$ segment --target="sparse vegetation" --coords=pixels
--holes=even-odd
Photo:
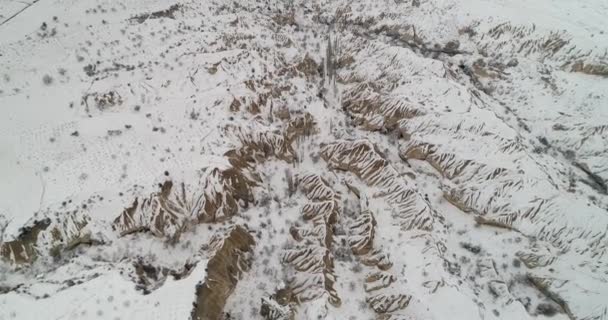
[[[50,86],[52,83],[53,85],[54,79],[49,75],[47,74],[43,76],[42,81],[44,85]]]

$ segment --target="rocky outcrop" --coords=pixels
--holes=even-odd
[[[90,230],[87,228],[90,218],[86,212],[76,210],[69,212],[62,212],[61,214],[53,215],[48,214],[49,218],[34,221],[32,225],[21,228],[16,240],[4,242],[0,244],[0,257],[7,261],[14,266],[30,264],[40,257],[51,259],[59,259],[63,252],[71,250],[82,244],[92,244],[97,242],[91,238]]]
[[[336,222],[340,214],[339,195],[333,191],[326,180],[315,174],[307,174],[297,177],[298,185],[309,201],[301,209],[302,216],[309,225],[305,227],[292,227],[290,232],[295,242],[293,247],[284,251],[281,257],[282,263],[294,270],[293,277],[288,278],[287,292],[289,292],[289,302],[301,303],[326,297],[328,302],[338,308],[341,304],[341,300],[334,287],[336,276],[334,272],[334,257],[330,250],[333,244],[333,226]]]
[[[350,227],[350,231],[349,244],[352,250],[355,255],[364,255],[370,252],[373,246],[373,242],[375,233],[376,222],[371,211],[370,210],[366,210],[359,215],[353,222]]]
[[[483,222],[518,230],[527,235],[551,242],[557,247],[566,250],[572,250],[593,256],[604,256],[608,247],[601,239],[606,236],[608,220],[598,207],[586,206],[585,215],[590,220],[582,221],[571,217],[569,209],[577,200],[560,189],[557,183],[543,173],[543,169],[527,155],[523,146],[516,140],[503,138],[486,128],[482,130],[482,137],[478,136],[480,130],[461,125],[457,138],[461,141],[477,142],[475,150],[465,150],[465,144],[454,144],[432,143],[447,134],[430,126],[426,127],[414,125],[411,121],[401,128],[412,136],[402,147],[402,156],[407,159],[417,159],[427,161],[445,177],[444,194],[446,199],[464,211],[472,212],[480,216]],[[512,163],[492,161],[497,158],[512,159]],[[585,241],[584,245],[580,246],[570,240],[576,239]],[[516,203],[512,202],[513,197],[520,200]],[[595,221],[595,225],[589,225],[588,221]],[[486,156],[474,157],[473,153]],[[534,175],[525,173],[534,171]],[[503,163],[504,167],[498,164]]]
[[[225,156],[232,167],[226,168],[213,167],[207,169],[197,183],[193,185],[182,182],[165,181],[158,191],[147,197],[139,197],[115,219],[112,226],[121,236],[136,232],[145,231],[175,243],[183,232],[194,224],[224,221],[237,214],[241,206],[245,206],[254,201],[252,189],[259,183],[259,177],[253,170],[253,164],[264,162],[267,158],[274,158],[291,163],[297,158],[291,144],[297,138],[314,132],[314,122],[309,113],[294,117],[286,126],[285,133],[281,134],[268,131],[246,131],[240,128],[232,128],[232,133],[240,144],[238,148],[228,151]]]
[[[5,242],[0,245],[0,257],[10,262],[15,265],[26,264],[33,262],[37,256],[36,245],[38,240],[39,234],[47,229],[51,223],[50,219],[45,219],[43,220],[35,221],[32,226],[22,228],[18,238],[16,240]]]
[[[371,142],[364,140],[357,141],[340,141],[325,146],[322,150],[322,157],[328,164],[330,168],[352,172],[369,186],[379,189],[378,197],[382,197],[396,209],[401,219],[401,226],[406,230],[414,229],[431,230],[435,219],[435,214],[428,204],[416,190],[415,183],[400,175],[389,162],[384,159]]]
[[[410,118],[424,114],[424,111],[415,104],[409,101],[407,97],[401,95],[382,92],[381,88],[369,82],[363,82],[356,85],[342,94],[343,97],[342,106],[348,113],[356,118],[356,122],[364,128],[368,130],[392,130],[396,128],[400,120]]]
[[[402,41],[403,29],[391,31],[392,19],[372,18],[369,14],[347,10],[340,18],[371,30],[386,26],[384,33],[393,40],[390,46],[381,44],[371,32],[364,33],[372,39],[342,41],[356,63],[338,71],[338,77],[344,80],[347,89],[342,92],[342,106],[362,129],[400,132],[400,157],[406,161],[423,160],[437,170],[441,177],[444,198],[461,210],[474,214],[479,223],[516,230],[534,239],[550,243],[563,254],[571,255],[572,259],[595,265],[594,270],[600,274],[606,273],[607,265],[590,263],[606,256],[607,219],[595,194],[572,190],[576,178],[572,171],[582,170],[583,182],[601,194],[606,194],[602,172],[606,172],[603,157],[606,134],[601,126],[588,126],[596,121],[570,125],[556,124],[553,129],[559,137],[538,138],[541,147],[534,147],[498,113],[504,108],[509,111],[516,107],[529,108],[525,95],[498,105],[479,90],[481,81],[485,86],[492,81],[514,81],[507,68],[516,68],[518,61],[512,57],[521,56],[546,63],[540,68],[540,79],[549,90],[559,91],[551,78],[551,70],[558,69],[577,72],[602,73],[601,68],[587,67],[602,64],[597,62],[602,52],[593,50],[583,53],[567,33],[559,31],[544,34],[533,25],[521,26],[505,23],[477,35],[471,30],[471,36],[484,52],[510,52],[504,63],[478,58],[455,69],[450,59],[423,60],[398,47],[402,44],[415,47],[409,40]],[[572,310],[568,305],[582,305],[576,295],[586,295],[589,291],[604,292],[606,276],[596,276],[596,283],[566,276],[571,267],[557,259],[541,270],[562,268],[559,276],[533,271],[534,277],[556,281],[543,281],[543,291],[559,295],[565,310],[571,310],[572,318],[593,319],[605,311],[605,303],[597,303]],[[581,157],[571,168],[559,161],[543,155],[543,150],[552,149],[551,141],[558,141],[568,161]],[[388,104],[382,102],[407,92],[413,93],[412,87],[416,88],[417,101],[401,100],[401,104]],[[345,162],[328,163],[335,168],[350,170],[348,162],[359,153],[352,152]],[[488,275],[493,280],[488,283],[497,293],[505,290],[503,281]],[[404,75],[413,79],[426,78],[429,82],[412,84]],[[522,132],[531,132],[523,120],[517,119]],[[514,93],[505,89],[502,98]],[[443,103],[435,97],[442,94]],[[351,28],[347,23],[343,23],[343,28]],[[539,116],[539,123],[547,117]],[[425,86],[431,83],[433,90]],[[441,66],[437,60],[445,61]],[[529,259],[532,265],[536,259]]]
[[[240,277],[243,273],[248,271],[251,265],[252,254],[255,243],[254,239],[244,227],[236,226],[223,238],[216,238],[211,245],[216,248],[214,255],[207,263],[207,274],[204,282],[197,287],[195,304],[190,317],[194,320],[219,320],[224,318],[223,311],[226,300],[235,288]]]
[[[247,204],[253,201],[252,188],[256,183],[244,176],[242,172],[234,168],[225,169],[213,168],[207,170],[200,183],[194,187],[182,183],[176,185],[171,181],[166,181],[161,187],[161,191],[144,198],[136,198],[131,207],[125,209],[121,215],[114,220],[113,228],[123,236],[134,232],[147,231],[158,237],[165,238],[173,241],[177,241],[182,232],[192,224],[221,221],[229,218],[238,212],[240,204]]]
[[[292,162],[295,158],[295,153],[290,144],[283,135],[267,131],[245,131],[238,127],[234,132],[236,137],[242,146],[233,150],[226,154],[233,165],[240,166],[243,160],[251,162],[261,162],[268,158],[273,157],[288,162]]]
[[[364,265],[376,269],[369,271],[365,278],[363,286],[366,294],[366,302],[373,311],[381,317],[389,317],[395,312],[407,307],[411,299],[410,295],[404,293],[402,283],[390,270],[393,265],[388,255],[384,253],[381,249],[374,246],[374,237],[376,224],[371,210],[368,209],[367,204],[362,202],[360,215],[354,219],[349,231],[349,243],[353,252]]]

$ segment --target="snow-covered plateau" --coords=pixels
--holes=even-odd
[[[480,320],[503,319],[608,320],[608,3],[604,0],[128,0],[0,0],[0,319],[193,319]]]

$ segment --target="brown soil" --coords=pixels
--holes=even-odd
[[[207,267],[207,274],[204,283],[198,286],[196,292],[196,301],[190,317],[194,320],[218,320],[223,319],[223,309],[229,296],[235,288],[242,273],[249,270],[251,263],[251,254],[255,245],[254,239],[244,227],[236,226],[223,241],[224,242],[209,261]]]

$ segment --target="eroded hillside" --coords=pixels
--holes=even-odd
[[[125,2],[40,0],[31,4],[14,3],[0,8],[0,101],[6,115],[2,121],[0,163],[4,179],[0,204],[0,318],[37,319],[42,309],[48,318],[169,319],[569,319],[600,320],[608,318],[608,126],[608,33],[602,20],[608,9],[601,1],[567,3],[477,0],[464,3],[453,1],[180,1],[172,4],[151,0]]]

